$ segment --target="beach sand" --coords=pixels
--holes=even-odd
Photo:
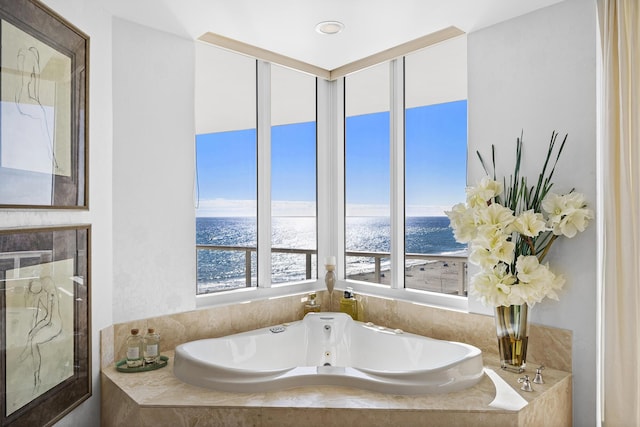
[[[405,287],[408,288],[457,295],[460,293],[460,289],[459,269],[464,267],[464,263],[457,261],[433,261],[422,264],[414,265],[405,268]],[[350,275],[347,279],[369,282],[375,282],[375,272],[368,272]],[[390,277],[389,270],[382,269],[380,283],[390,285]]]

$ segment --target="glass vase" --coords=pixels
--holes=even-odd
[[[502,306],[495,307],[495,319],[500,359],[501,368],[508,371],[519,373],[523,372],[526,366],[526,359],[528,340],[529,323],[528,314],[529,308],[527,304],[520,305]]]

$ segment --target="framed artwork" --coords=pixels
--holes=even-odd
[[[0,208],[26,207],[31,208],[87,208],[87,133],[88,37],[38,1],[34,0],[0,0]]]
[[[4,373],[0,387],[0,425],[23,426],[50,425],[57,421],[91,395],[90,332],[90,276],[89,271],[90,225],[48,228],[0,230],[0,371]]]

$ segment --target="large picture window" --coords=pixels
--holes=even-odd
[[[419,298],[449,299],[443,296],[414,291],[466,296],[466,247],[456,242],[444,211],[465,197],[467,129],[466,37],[459,37],[350,74],[339,82],[318,82],[315,76],[206,45],[198,50],[196,89],[198,206],[197,210],[198,294],[252,287],[259,291],[281,285],[304,286],[318,279],[318,253],[339,255],[339,279],[349,280],[357,288],[377,289],[387,296],[410,290]],[[318,209],[318,192],[329,205]],[[344,224],[344,230],[320,229]],[[333,120],[339,123],[333,135]]]
[[[196,218],[197,270],[197,293],[201,294],[257,285],[256,264],[257,226],[257,155],[256,102],[256,60],[204,44],[198,44],[196,53],[196,123],[197,195]]]
[[[466,37],[459,37],[408,55],[405,59],[405,255],[405,287],[449,294],[466,295],[466,246],[456,242],[444,211],[465,198],[467,141]]]
[[[389,267],[390,237],[390,164],[389,83],[390,75],[388,63],[384,63],[345,77],[345,194],[346,206],[345,229],[345,255],[346,277],[355,280],[388,284],[388,274],[384,274]]]
[[[316,86],[315,77],[271,64],[258,63],[253,59],[204,44],[197,49],[196,110],[197,205],[196,209],[197,293],[201,294],[257,286],[263,287],[317,278],[316,169]],[[261,276],[258,270],[267,257],[259,257],[260,230],[265,230],[263,219],[270,215],[271,241],[271,276]],[[270,180],[270,190],[259,194],[258,180]],[[261,153],[270,153],[266,170],[259,166]],[[258,213],[261,201],[269,198],[270,192],[270,209]],[[268,80],[269,90],[262,91],[256,82]],[[271,132],[265,137],[259,130],[260,123]],[[266,123],[258,117],[270,117],[272,121]],[[262,102],[261,95],[271,102]]]
[[[317,278],[316,166],[316,82],[313,76],[282,67],[271,65],[271,190],[272,240],[271,259],[272,283],[282,283]]]

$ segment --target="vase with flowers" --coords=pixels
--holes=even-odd
[[[585,230],[593,216],[593,212],[587,208],[584,195],[572,190],[565,194],[558,194],[551,191],[553,174],[567,139],[567,134],[558,148],[556,144],[558,135],[554,130],[551,137],[545,161],[534,185],[529,186],[528,179],[520,174],[523,142],[522,137],[517,138],[514,174],[497,180],[495,164],[495,147],[492,145],[492,163],[493,169],[490,173],[481,155],[477,153],[486,175],[476,186],[467,188],[466,202],[455,205],[447,213],[457,242],[469,244],[469,262],[479,267],[479,272],[471,278],[469,291],[486,305],[494,307],[497,334],[501,365],[503,369],[521,372],[525,369],[528,338],[529,310],[546,297],[558,300],[557,292],[563,287],[565,280],[562,275],[556,275],[544,261],[553,243],[560,237],[570,238]]]

